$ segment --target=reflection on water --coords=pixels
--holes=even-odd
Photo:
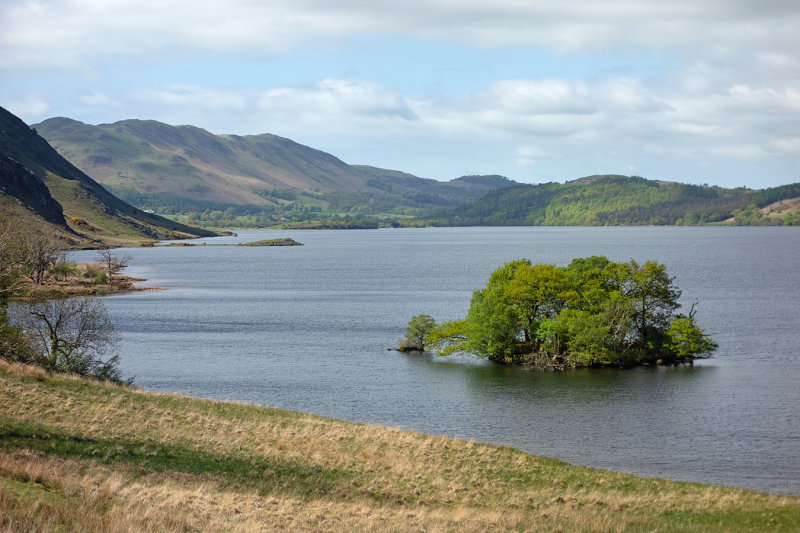
[[[800,323],[800,271],[797,267],[800,233],[796,228],[445,228],[414,230],[287,232],[254,231],[223,239],[236,243],[287,235],[307,245],[293,248],[185,247],[125,250],[134,257],[129,273],[170,290],[106,298],[112,319],[123,337],[122,370],[144,388],[276,406],[340,418],[505,444],[576,463],[652,476],[726,484],[774,492],[800,494]],[[666,264],[688,302],[700,300],[698,320],[722,346],[716,357],[688,367],[542,372],[494,365],[468,357],[442,358],[430,355],[402,355],[386,349],[394,345],[411,316],[425,312],[441,320],[464,316],[472,293],[500,263],[523,257],[560,264],[595,253],[616,261],[656,259]]]

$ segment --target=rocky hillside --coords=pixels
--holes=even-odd
[[[116,197],[61,156],[33,129],[5,109],[0,108],[0,191],[0,202],[4,207],[4,212],[16,217],[30,217],[34,225],[41,226],[44,222],[55,233],[73,235],[77,240],[85,242],[97,240],[111,244],[133,244],[149,240],[214,235],[209,231],[185,226],[156,215],[143,212]]]

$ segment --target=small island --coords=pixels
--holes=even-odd
[[[240,244],[240,246],[303,246],[303,244],[294,240],[290,238],[276,238],[278,239],[261,240],[249,243]]]
[[[719,346],[694,322],[696,301],[686,315],[677,313],[681,291],[673,286],[674,277],[669,276],[664,265],[650,260],[641,265],[635,261],[613,262],[602,256],[574,259],[566,268],[550,264],[534,264],[527,258],[510,262],[493,271],[485,288],[475,292],[466,318],[437,324],[429,315],[417,315],[410,320],[398,351],[424,351],[428,346],[441,356],[464,351],[502,364],[523,365],[546,369],[559,369],[589,367],[624,367],[688,363],[711,354]]]
[[[275,239],[261,240],[248,243],[209,243],[205,242],[200,244],[196,243],[181,242],[177,243],[170,243],[165,246],[180,246],[184,247],[205,246],[274,246],[303,246],[303,243],[298,242],[290,238],[277,238]]]

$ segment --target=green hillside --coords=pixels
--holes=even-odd
[[[513,181],[497,176],[463,178],[446,183],[417,177],[406,173],[366,166],[349,165],[331,155],[284,138],[268,134],[247,136],[215,135],[193,126],[171,126],[156,121],[126,120],[111,124],[91,125],[65,118],[53,118],[32,126],[67,159],[122,198],[137,206],[168,214],[229,210],[239,216],[273,214],[275,219],[299,217],[305,219],[312,214],[375,214],[390,213],[405,215],[429,214],[430,210],[464,204],[496,188],[514,185]]]
[[[633,176],[604,175],[583,178],[565,183],[547,183],[535,185],[524,185],[492,192],[466,206],[442,212],[438,223],[446,225],[620,225],[733,223],[738,224],[800,224],[800,213],[797,202],[789,201],[800,197],[800,183],[762,190],[755,190],[743,188],[729,189],[713,186],[702,186],[651,180]]]
[[[212,235],[213,232],[186,226],[153,214],[146,213],[120,200],[61,156],[41,137],[18,118],[0,107],[0,194],[4,208],[23,224],[46,228],[57,234],[68,234],[78,242],[97,240],[111,244],[133,244],[147,240]]]
[[[130,120],[95,126],[64,118],[54,118],[34,126],[59,152],[89,175],[105,185],[147,193],[158,193],[203,201],[213,201],[222,203],[263,205],[271,202],[254,191],[287,188],[329,190],[333,189],[357,190],[365,179],[357,175],[344,163],[330,155],[272,135],[248,136],[217,136],[193,126],[171,126],[154,121]]]

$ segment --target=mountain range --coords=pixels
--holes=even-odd
[[[6,195],[12,194],[39,218],[77,232],[113,235],[107,215],[146,236],[195,235],[199,232],[155,215],[154,211],[182,221],[211,226],[375,227],[379,220],[396,225],[601,225],[730,223],[739,224],[800,224],[800,183],[759,190],[648,180],[637,176],[597,175],[560,183],[523,185],[501,176],[466,176],[445,182],[417,177],[400,171],[348,164],[332,155],[271,134],[243,136],[217,135],[193,126],[173,126],[150,120],[124,120],[110,124],[91,125],[67,118],[53,118],[29,127],[5,111],[0,117],[4,135],[0,141],[0,162]],[[143,213],[110,194],[148,211]],[[62,215],[53,203],[63,207]]]
[[[269,225],[290,220],[300,224],[310,219],[334,220],[345,215],[380,217],[406,224],[415,218],[442,225],[593,225],[738,223],[743,224],[800,224],[800,184],[762,190],[695,185],[645,179],[637,176],[596,175],[561,183],[523,185],[501,176],[467,176],[444,182],[422,178],[400,171],[348,164],[334,156],[275,135],[216,135],[194,126],[172,126],[155,121],[124,120],[110,124],[91,125],[66,118],[53,118],[32,126],[67,159],[122,198],[138,206],[166,214],[189,216],[184,219],[214,225]]]
[[[7,110],[0,107],[0,213],[20,226],[56,236],[75,246],[89,246],[99,244],[136,244],[151,240],[216,235],[211,231],[190,227],[151,213],[147,213],[122,201],[65,159],[28,125]]]

